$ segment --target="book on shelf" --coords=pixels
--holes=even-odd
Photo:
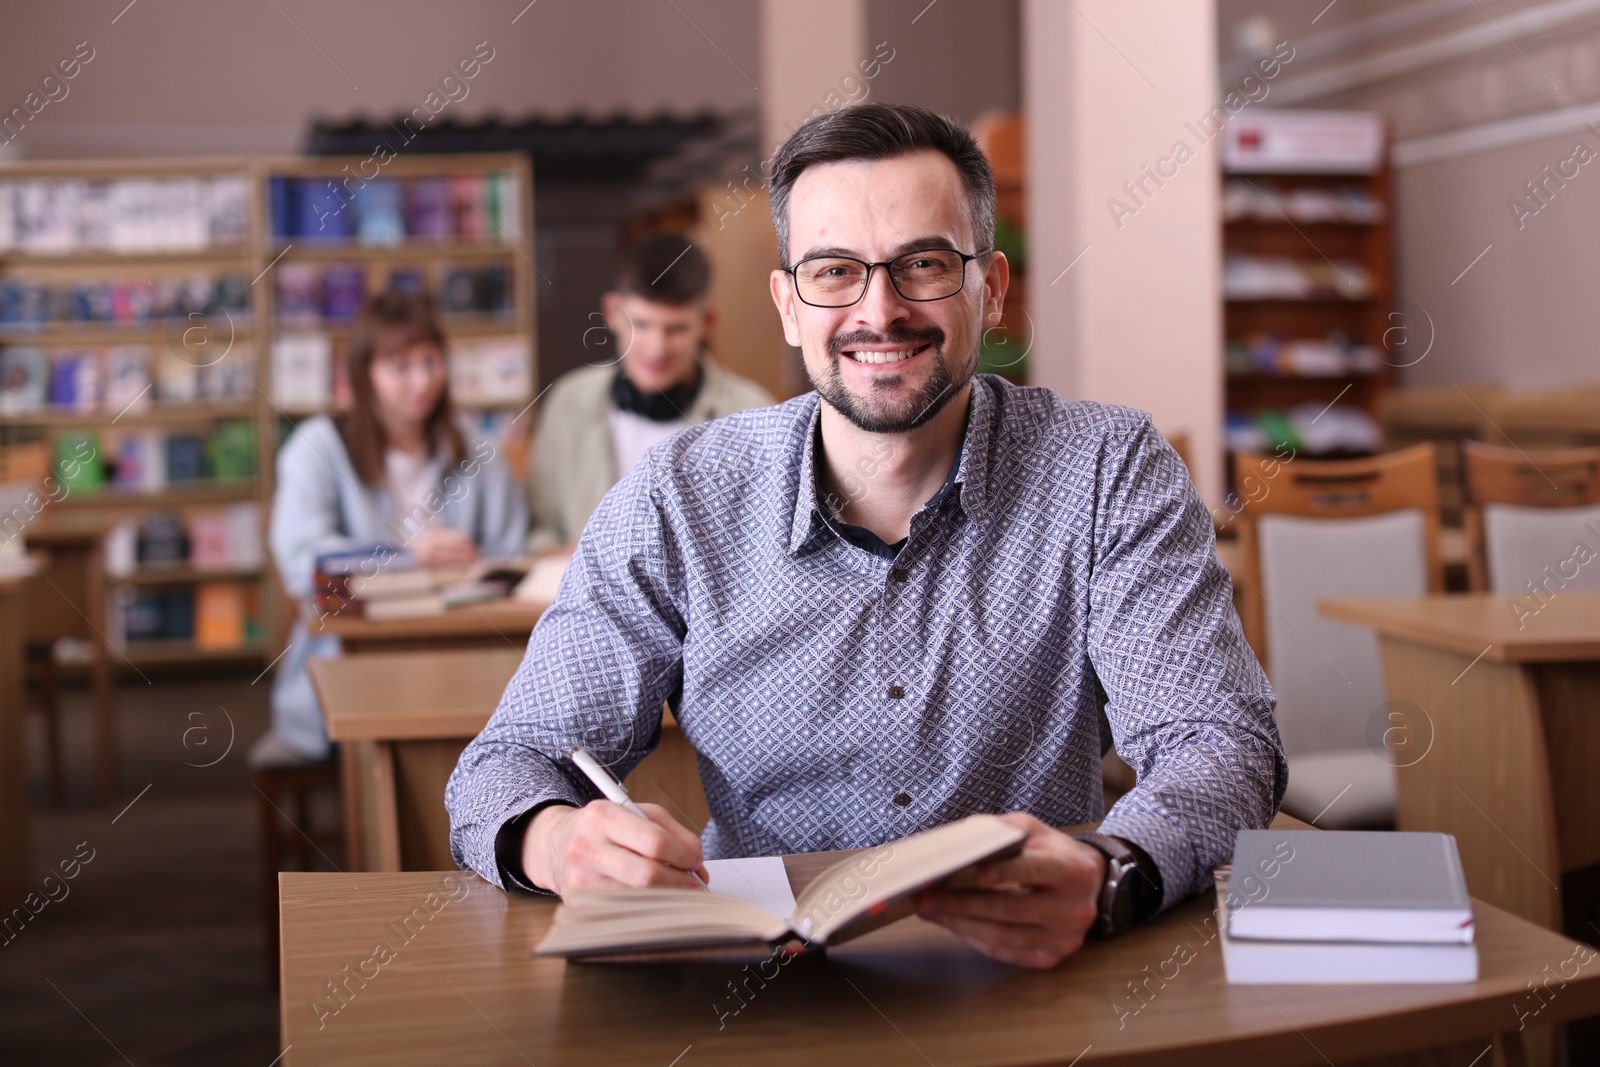
[[[404,244],[405,234],[402,188],[397,180],[386,178],[374,178],[358,188],[355,193],[355,202],[358,221],[357,232],[360,244],[371,247],[392,247]]]
[[[235,481],[253,478],[256,472],[255,426],[247,420],[234,419],[217,422],[206,441],[207,464],[211,477],[219,481]]]
[[[96,434],[84,430],[68,429],[55,436],[53,475],[70,493],[95,494],[105,485],[106,469],[101,450],[101,442]]]
[[[148,411],[152,403],[153,383],[149,348],[141,345],[125,345],[109,347],[106,354],[105,408],[118,415],[131,412],[136,413]]]
[[[532,353],[529,341],[521,336],[455,338],[450,345],[449,373],[451,397],[456,403],[468,405],[518,405],[526,402],[532,391]]]
[[[1224,126],[1221,153],[1225,173],[1296,173],[1371,174],[1381,168],[1385,152],[1384,118],[1379,112],[1253,107]]]
[[[995,815],[976,815],[847,857],[821,873],[797,898],[794,912],[783,916],[736,897],[697,889],[653,888],[606,888],[571,890],[564,898],[534,955],[582,958],[644,959],[762,951],[781,946],[794,953],[836,945],[914,913],[916,894],[937,885],[975,885],[976,867],[1019,853],[1026,834]]]
[[[60,350],[52,354],[51,362],[50,405],[56,409],[79,413],[93,412],[99,408],[101,397],[101,363],[98,353]]]
[[[248,236],[250,195],[248,179],[240,173],[208,176],[125,177],[103,180],[68,178],[16,178],[0,182],[0,252],[63,254],[89,250],[115,250],[125,254],[203,250],[211,246],[241,244]]]
[[[204,481],[207,477],[205,439],[198,434],[186,432],[175,432],[165,435],[165,457],[166,479],[169,486]]]
[[[248,590],[242,582],[205,582],[196,587],[194,599],[194,644],[199,649],[219,651],[243,648],[247,642],[246,627]]]
[[[49,396],[51,371],[49,357],[42,349],[13,345],[0,348],[0,415],[18,415],[40,410],[46,406]]]
[[[325,334],[318,332],[283,333],[274,338],[272,346],[272,400],[278,405],[293,410],[321,409],[330,402],[333,349],[331,339]]]
[[[277,240],[359,244],[370,247],[393,247],[412,241],[428,243],[513,241],[521,234],[521,210],[514,173],[502,171],[484,174],[431,175],[366,180],[347,192],[345,182],[319,177],[269,176],[268,205],[272,236]]]

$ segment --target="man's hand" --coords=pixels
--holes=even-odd
[[[1011,813],[1000,817],[1028,834],[1019,856],[980,868],[977,890],[928,890],[919,901],[918,915],[944,926],[982,953],[1012,965],[1042,969],[1054,967],[1081,947],[1097,916],[1099,895],[1106,875],[1107,861],[1102,853],[1024,813]],[[1010,884],[1020,888],[992,889]]]
[[[596,800],[581,808],[556,803],[540,811],[528,825],[521,848],[524,873],[533,884],[561,895],[574,888],[663,886],[698,888],[691,871],[708,880],[698,836],[678,823],[662,807],[647,803],[637,805],[649,818],[645,820],[608,800]]]

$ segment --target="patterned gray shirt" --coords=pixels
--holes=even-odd
[[[1055,826],[1102,817],[1101,757],[1111,738],[1139,781],[1106,815],[1102,830],[1137,843],[1158,865],[1167,905],[1208,885],[1210,869],[1229,860],[1236,829],[1267,826],[1285,789],[1287,767],[1273,718],[1275,696],[1241,632],[1206,510],[1177,457],[1143,414],[976,377],[954,484],[913,516],[907,541],[892,561],[841,539],[816,499],[814,432],[821,402],[815,393],[685,430],[654,448],[607,496],[585,529],[555,603],[534,628],[523,663],[484,730],[465,750],[446,790],[457,862],[502,885],[495,843],[502,826],[551,799],[581,805],[599,795],[563,755],[582,743],[620,779],[657,744],[666,699],[697,754],[712,818],[702,837],[708,859],[872,846],[976,812],[1026,811]]]

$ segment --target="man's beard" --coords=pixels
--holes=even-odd
[[[836,335],[829,343],[830,361],[819,375],[807,372],[812,384],[822,398],[857,428],[870,433],[891,434],[909,432],[929,422],[971,381],[976,369],[976,357],[966,360],[959,369],[959,381],[952,374],[943,350],[944,332],[938,326],[931,325],[918,329],[904,328],[880,336],[864,330]],[[862,344],[924,344],[932,346],[928,356],[935,365],[924,386],[913,395],[891,406],[871,403],[871,398],[857,396],[845,385],[838,362],[851,358],[843,353]],[[881,387],[885,391],[900,380],[886,375]]]

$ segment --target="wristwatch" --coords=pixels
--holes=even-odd
[[[1138,922],[1151,916],[1159,909],[1162,897],[1156,872],[1147,869],[1151,862],[1128,843],[1117,838],[1098,833],[1074,835],[1078,840],[1095,848],[1107,857],[1106,876],[1099,895],[1097,919],[1091,931],[1095,936],[1103,938],[1124,932]]]

